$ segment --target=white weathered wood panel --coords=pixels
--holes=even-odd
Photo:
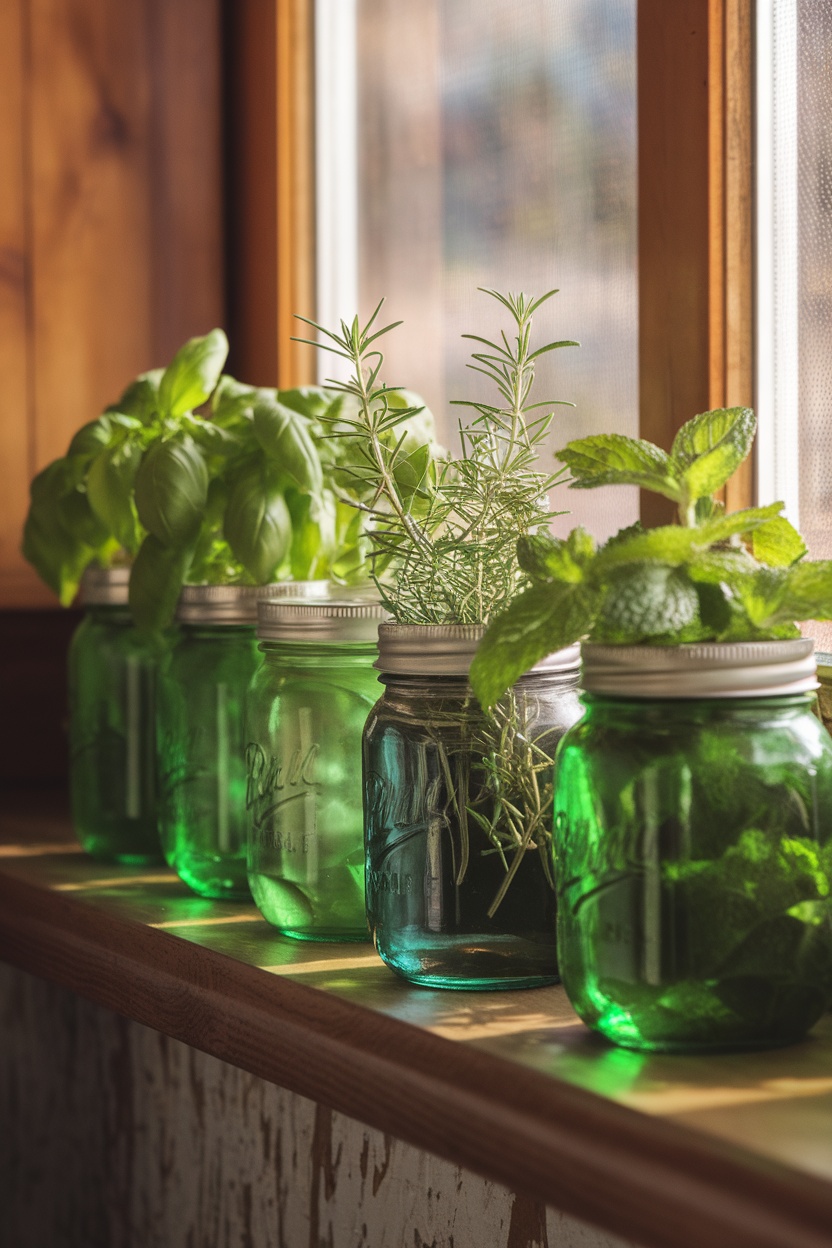
[[[70,992],[0,965],[0,1246],[11,1248],[326,1248],[628,1248],[622,1241],[334,1112],[82,1000]]]

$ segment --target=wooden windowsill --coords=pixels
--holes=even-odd
[[[832,1244],[832,1018],[826,1018],[804,1044],[768,1053],[696,1058],[640,1055],[613,1049],[591,1035],[579,1024],[560,988],[504,993],[453,993],[408,988],[383,967],[369,945],[303,945],[278,937],[251,906],[204,901],[192,895],[164,868],[124,869],[93,863],[76,849],[66,817],[34,812],[24,805],[3,817],[0,838],[0,959],[336,1110],[637,1242],[681,1248],[816,1248]]]

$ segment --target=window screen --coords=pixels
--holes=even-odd
[[[784,498],[791,521],[800,525],[812,558],[832,559],[832,6],[811,0],[778,0],[758,6],[757,112],[758,116],[758,353],[759,481],[761,501]],[[832,624],[814,624],[806,627],[822,650],[832,650]]]
[[[538,371],[537,398],[570,400],[576,408],[557,407],[551,450],[581,435],[609,429],[635,435],[638,429],[636,210],[636,121],[635,0],[528,0],[510,5],[500,0],[355,0],[355,229],[357,301],[364,318],[384,295],[386,317],[406,323],[386,341],[386,379],[419,391],[437,415],[444,442],[457,450],[455,399],[487,396],[487,384],[466,368],[471,346],[459,337],[464,331],[492,334],[505,322],[477,286],[539,294],[556,286],[560,291],[536,319],[537,338],[578,339],[582,345],[544,356]],[[557,524],[561,532],[580,521],[602,537],[637,518],[635,490],[558,491],[553,494],[553,506],[573,512]],[[319,108],[328,89],[318,72]],[[345,98],[333,125],[344,126]],[[352,209],[341,199],[344,221],[352,220]]]

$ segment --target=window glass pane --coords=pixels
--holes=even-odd
[[[758,416],[760,424],[758,472],[761,502],[784,498],[790,520],[801,527],[812,558],[832,559],[832,354],[832,93],[832,7],[809,0],[778,0],[758,7],[757,111],[758,115]],[[822,650],[832,650],[832,624],[812,624],[806,628]]]
[[[454,399],[487,396],[487,383],[465,368],[471,346],[459,337],[464,332],[493,333],[502,320],[477,286],[539,294],[555,286],[561,291],[537,316],[537,338],[576,338],[583,344],[542,358],[538,373],[537,398],[572,400],[577,409],[558,407],[551,450],[580,435],[606,430],[638,434],[637,352],[635,0],[528,0],[510,6],[498,0],[356,0],[358,295],[365,318],[383,295],[388,318],[405,320],[386,345],[386,380],[419,390],[440,419],[444,440],[456,450]],[[553,504],[573,512],[557,524],[561,531],[580,521],[602,537],[637,518],[635,490],[556,491]]]

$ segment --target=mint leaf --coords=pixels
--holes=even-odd
[[[783,567],[793,564],[807,553],[807,546],[798,532],[784,516],[778,516],[754,531],[751,537],[751,543],[754,557],[761,562],[770,566]]]
[[[758,628],[763,628],[772,623],[779,622],[782,614],[781,609],[786,593],[788,575],[784,570],[765,568],[761,568],[752,574],[735,578],[731,584],[752,624]]]
[[[570,484],[572,488],[591,488],[611,484],[630,484],[655,491],[675,501],[682,499],[682,488],[677,469],[667,454],[651,443],[616,434],[593,436],[571,442],[554,457],[569,467],[574,479]]]
[[[592,634],[593,641],[609,644],[629,644],[661,640],[679,633],[699,623],[699,599],[695,588],[685,574],[677,569],[658,564],[645,563],[615,570],[607,582],[601,607]]]
[[[688,560],[694,550],[707,545],[707,539],[701,529],[670,525],[647,530],[640,530],[625,538],[613,539],[599,551],[593,569],[593,576],[596,580],[605,576],[623,565],[642,562],[656,562],[672,566],[679,566]]]
[[[470,669],[471,685],[482,706],[491,707],[525,673],[548,654],[578,641],[590,631],[596,608],[596,597],[582,585],[560,584],[538,584],[522,593],[492,621],[478,649]]]
[[[733,586],[738,579],[756,573],[759,569],[751,555],[743,548],[732,548],[725,550],[706,550],[695,552],[686,565],[686,570],[691,579],[699,583],[722,584]]]
[[[746,534],[768,523],[782,511],[784,504],[780,501],[763,506],[744,509],[721,516],[701,526],[701,530],[708,543],[713,544],[740,534]]]
[[[583,528],[575,528],[564,541],[546,533],[526,535],[518,540],[517,550],[520,567],[534,580],[578,583],[583,580],[584,573],[595,552],[594,538]]]
[[[824,620],[832,618],[832,560],[796,564],[785,573],[785,592],[777,614],[779,622],[813,619]]]
[[[708,496],[725,484],[750,451],[756,428],[756,420],[752,411],[746,408],[718,409],[699,414],[682,426],[673,443],[671,458],[683,478],[688,498],[693,500]]]

